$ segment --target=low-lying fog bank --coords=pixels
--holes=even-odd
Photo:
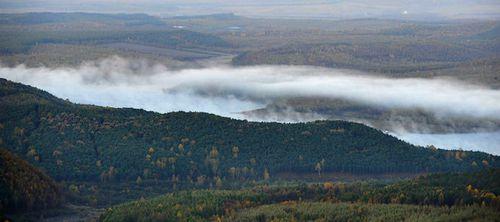
[[[413,144],[422,146],[433,145],[439,148],[448,149],[461,149],[466,150],[481,151],[497,155],[500,155],[500,131],[498,132],[467,133],[455,134],[419,134],[411,133],[395,134],[393,135],[403,140]]]
[[[99,61],[86,63],[77,67],[55,68],[30,68],[19,66],[12,68],[0,67],[0,77],[41,88],[61,98],[68,99],[73,102],[115,107],[131,107],[160,112],[182,111],[202,111],[235,118],[244,118],[240,112],[261,108],[278,99],[302,97],[310,97],[342,99],[375,107],[413,109],[420,109],[438,116],[453,116],[467,118],[485,118],[500,120],[500,91],[447,79],[394,79],[364,75],[360,72],[345,70],[310,67],[282,66],[261,66],[245,67],[213,66],[196,69],[173,70],[161,65],[152,65],[144,61],[131,61],[116,57]],[[292,113],[291,118],[280,117],[280,121],[302,121],[323,118],[315,114]],[[445,140],[431,140],[423,134],[420,139],[425,140],[424,144],[443,144],[443,148],[457,148],[455,144],[440,142]],[[415,135],[409,134],[401,137],[416,142]],[[500,148],[492,145],[488,150],[493,153]],[[273,120],[273,118],[264,118],[260,120]],[[478,144],[483,147],[489,144]]]

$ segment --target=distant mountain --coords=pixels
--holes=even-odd
[[[18,212],[53,208],[61,204],[62,200],[61,190],[51,178],[22,159],[11,153],[7,149],[0,148],[0,212],[0,217],[2,217],[1,213]]]
[[[44,91],[28,86],[0,79],[0,144],[26,159],[33,164],[44,169],[57,180],[119,180],[166,179],[191,183],[205,184],[209,181],[233,180],[248,181],[272,178],[279,173],[299,173],[314,174],[319,177],[325,173],[341,172],[359,174],[440,172],[445,171],[466,171],[500,166],[500,157],[484,153],[456,150],[452,151],[414,146],[365,125],[342,121],[321,121],[292,124],[251,122],[226,118],[206,113],[178,112],[162,114],[135,109],[123,109],[74,104],[57,98]]]

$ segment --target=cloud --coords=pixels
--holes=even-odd
[[[391,108],[419,108],[443,116],[457,116],[500,119],[500,91],[448,79],[423,79],[415,78],[395,79],[369,76],[365,74],[348,70],[290,66],[262,66],[244,67],[214,66],[194,69],[172,70],[162,65],[154,64],[139,60],[128,60],[116,57],[94,62],[87,62],[77,67],[51,68],[40,67],[30,68],[24,66],[10,67],[0,67],[0,77],[34,86],[45,90],[61,98],[67,98],[73,102],[118,107],[131,107],[160,112],[167,112],[180,110],[209,112],[225,116],[240,118],[239,112],[260,108],[278,99],[300,97],[340,98],[370,105]]]
[[[395,134],[395,136],[401,139],[417,145],[425,146],[429,145],[433,145],[439,148],[450,149],[459,149],[468,150],[481,151],[489,153],[496,155],[500,155],[500,143],[498,138],[500,138],[500,132],[484,132],[480,133],[474,133],[452,134],[417,134],[413,133]]]

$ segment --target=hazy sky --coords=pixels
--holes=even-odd
[[[70,1],[64,0],[0,0],[0,11],[5,12],[50,11],[71,11],[147,13],[167,16],[182,15],[224,13],[230,12],[245,16],[264,17],[313,17],[340,18],[365,18],[369,17],[422,19],[437,18],[500,18],[500,1],[496,0],[251,0],[233,0],[229,1],[217,0],[109,0],[105,1],[97,0],[74,0]]]

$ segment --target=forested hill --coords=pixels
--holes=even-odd
[[[59,186],[49,177],[23,160],[4,149],[0,148],[0,217],[4,217],[3,213],[10,212],[31,211],[29,210],[46,209],[56,207],[62,203],[62,195]]]
[[[447,171],[465,171],[500,166],[499,157],[480,152],[450,151],[413,146],[365,125],[342,121],[322,121],[292,124],[251,122],[226,118],[210,114],[178,112],[163,114],[134,109],[122,109],[73,104],[55,97],[39,89],[0,79],[0,146],[5,147],[45,170],[57,180],[101,180],[106,181],[121,180],[166,179],[201,184],[213,181],[271,179],[279,173],[314,173],[320,176],[327,172],[366,173],[390,173],[394,172],[411,173]]]
[[[320,184],[315,184],[281,187],[256,187],[251,189],[215,191],[205,190],[199,190],[184,192],[176,192],[150,199],[131,202],[115,206],[104,213],[101,217],[101,221],[164,221],[175,217],[180,221],[207,221],[213,218],[223,217],[222,221],[497,221],[500,216],[499,180],[500,173],[498,169],[469,173],[457,173],[435,174],[385,185],[361,183],[352,183],[348,184],[327,182]]]

